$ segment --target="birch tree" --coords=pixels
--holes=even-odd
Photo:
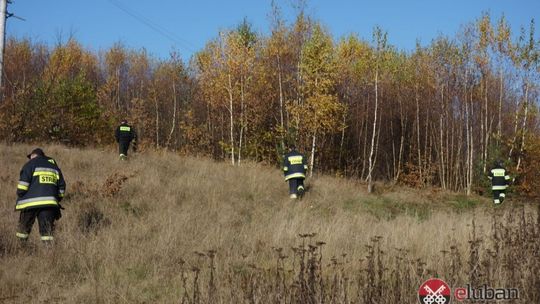
[[[312,176],[314,169],[317,143],[317,139],[337,130],[339,126],[344,109],[343,105],[339,103],[335,89],[336,68],[332,41],[329,35],[324,31],[320,25],[315,25],[312,35],[307,41],[303,49],[303,53],[302,60],[300,64],[300,70],[304,78],[303,80],[302,93],[305,99],[304,103],[293,110],[298,116],[302,117],[303,124],[302,128],[306,136],[311,139],[310,168],[310,176]]]
[[[368,160],[368,174],[366,178],[368,185],[368,193],[372,193],[373,189],[373,172],[375,167],[377,154],[376,153],[378,146],[376,140],[380,127],[380,123],[378,122],[379,116],[379,76],[385,61],[385,57],[387,49],[387,33],[377,26],[373,33],[373,38],[375,45],[375,49],[373,54],[374,70],[373,82],[374,98],[374,103],[373,118],[371,138],[370,149]]]

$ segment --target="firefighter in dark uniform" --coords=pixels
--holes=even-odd
[[[306,162],[306,158],[303,155],[296,151],[296,147],[292,144],[289,149],[289,153],[285,155],[284,160],[283,169],[285,177],[285,181],[289,181],[289,188],[290,198],[295,199],[298,197],[302,197],[305,191],[304,184],[305,175],[308,167]]]
[[[60,202],[63,198],[65,193],[66,185],[61,171],[57,165],[55,160],[46,156],[41,148],[36,148],[27,157],[30,159],[22,168],[17,188],[17,195],[18,197],[15,209],[20,212],[18,231],[15,235],[22,241],[26,241],[28,238],[36,218],[38,219],[41,241],[49,243],[53,240],[54,222],[61,217],[60,208]]]
[[[127,120],[122,120],[120,125],[116,128],[115,135],[116,140],[119,145],[119,152],[121,160],[126,160],[128,155],[129,146],[132,141],[134,142],[134,149],[135,151],[137,135],[133,127],[128,124]]]
[[[491,181],[492,185],[492,190],[494,202],[495,204],[499,204],[503,202],[505,198],[505,193],[507,188],[510,181],[510,177],[505,170],[501,161],[496,161],[493,168],[490,172],[488,177]]]

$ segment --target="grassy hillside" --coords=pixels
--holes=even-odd
[[[308,192],[302,201],[289,201],[286,184],[279,169],[250,163],[238,167],[205,159],[182,157],[166,152],[147,152],[136,155],[128,162],[120,162],[113,150],[79,149],[45,145],[45,152],[57,160],[64,173],[68,186],[62,219],[58,222],[55,247],[46,250],[39,242],[36,223],[32,233],[29,248],[19,248],[15,235],[18,213],[13,211],[18,173],[32,147],[24,145],[0,145],[2,169],[0,190],[0,303],[332,303],[395,303],[399,299],[409,299],[414,304],[416,288],[431,276],[441,277],[454,286],[476,283],[507,287],[520,287],[524,298],[538,303],[540,281],[535,274],[540,270],[539,253],[540,220],[533,205],[509,201],[499,208],[493,208],[489,199],[478,197],[468,198],[461,195],[432,190],[421,190],[378,185],[377,194],[367,195],[364,185],[353,181],[322,176],[308,181]]]

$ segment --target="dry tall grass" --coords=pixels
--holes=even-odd
[[[471,283],[520,288],[522,300],[515,303],[539,303],[540,238],[540,220],[535,208],[509,201],[499,208],[493,208],[487,198],[469,199],[449,193],[379,186],[379,194],[369,195],[354,181],[324,177],[308,181],[308,192],[302,201],[289,201],[286,187],[279,170],[256,164],[247,164],[237,167],[204,159],[182,157],[168,153],[152,152],[136,155],[128,162],[120,162],[111,150],[84,150],[47,145],[44,150],[59,162],[68,183],[68,194],[62,219],[58,222],[55,247],[44,249],[38,241],[37,225],[32,232],[30,248],[20,248],[14,235],[18,216],[13,210],[19,170],[32,147],[25,145],[0,145],[1,180],[0,195],[0,302],[5,303],[399,303],[415,303],[417,286],[430,277],[437,276],[456,286]]]

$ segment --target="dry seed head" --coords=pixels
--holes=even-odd
[[[283,250],[284,249],[280,247],[278,248],[273,248],[276,252],[281,253]]]

